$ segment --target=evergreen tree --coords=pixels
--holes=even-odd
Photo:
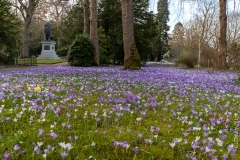
[[[159,0],[158,3],[157,8],[158,12],[156,16],[157,30],[157,36],[154,43],[154,55],[156,56],[155,60],[159,60],[162,59],[163,54],[167,52],[169,50],[168,39],[168,32],[170,28],[167,24],[169,20],[169,13],[168,4],[168,0]]]
[[[105,34],[106,34],[107,40],[109,47],[107,51],[109,56],[113,59],[113,62],[118,62],[123,63],[124,54],[123,47],[122,24],[121,9],[121,5],[120,0],[114,0],[116,1],[108,0],[100,0],[99,3],[99,26],[102,26]],[[134,32],[136,45],[140,56],[142,60],[147,60],[147,58],[151,52],[152,45],[151,45],[153,40],[156,35],[156,26],[153,20],[153,14],[148,11],[149,7],[148,0],[133,0],[133,8],[134,28]]]
[[[11,9],[11,5],[8,0],[0,0],[0,62],[8,63],[7,62],[9,61],[5,58],[8,57],[14,56],[13,54],[12,56],[14,50],[19,49],[18,46],[18,42],[20,41],[21,37],[20,30],[21,32],[20,22],[16,15],[12,13]]]
[[[113,1],[111,0],[101,0],[99,3],[99,7],[98,11],[99,15],[98,14],[99,20],[99,26],[102,26],[102,28],[107,39],[107,43],[109,44],[106,55],[108,55],[110,59],[111,58],[113,63],[123,63],[124,59],[123,43],[122,28],[121,6],[120,0]]]
[[[138,49],[141,60],[147,61],[146,60],[151,56],[152,46],[152,42],[157,33],[156,30],[156,24],[154,21],[154,14],[151,12],[149,12],[149,7],[148,9],[149,4],[149,0],[134,0],[134,24],[134,32],[135,37],[136,45]]]

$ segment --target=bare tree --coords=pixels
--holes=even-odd
[[[227,58],[229,67],[235,68],[236,65],[239,66],[240,58],[240,47],[239,43],[240,39],[240,22],[239,18],[240,14],[236,12],[232,12],[232,13],[228,15],[228,29],[227,33],[228,50],[228,54]]]
[[[216,10],[217,10],[215,0],[211,0],[207,1],[204,1],[200,7],[199,6],[197,14],[198,13],[195,17],[196,22],[197,26],[196,28],[198,36],[198,66],[202,65],[201,64],[201,56],[204,45],[205,44],[209,45],[209,43],[207,43],[211,41],[212,36],[215,36],[211,31],[213,27],[217,27],[215,26],[213,26],[215,20]]]
[[[19,5],[14,6],[17,7],[21,13],[22,16],[24,20],[23,38],[23,47],[22,56],[25,57],[29,56],[29,37],[30,25],[35,11],[38,4],[39,4],[40,0],[32,0],[26,1],[28,0],[22,1],[24,0],[18,0],[19,4],[21,5],[17,6]]]
[[[219,0],[219,21],[220,27],[219,32],[219,36],[218,40],[219,42],[218,52],[216,62],[216,68],[219,69],[223,69],[227,67],[226,63],[227,51],[227,41],[226,37],[227,33],[227,13],[226,15],[227,9],[227,5],[226,1],[228,0]],[[201,3],[207,0],[188,0],[194,2],[196,2],[195,1],[200,4]],[[177,0],[178,1],[180,1],[182,3],[185,1],[183,0]],[[172,2],[177,1],[175,0],[172,0]],[[234,1],[235,3],[235,0]]]
[[[90,7],[90,39],[94,46],[95,50],[94,56],[94,60],[99,66],[100,62],[100,51],[98,34],[97,17],[97,0],[91,0]]]
[[[135,43],[134,34],[133,15],[133,4],[132,0],[121,0],[122,12],[122,19],[123,35],[124,53],[124,69],[139,69],[141,68],[140,57]]]

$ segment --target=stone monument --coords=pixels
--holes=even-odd
[[[44,39],[45,40],[41,41],[42,47],[41,55],[39,55],[38,59],[54,60],[59,59],[60,59],[56,53],[55,50],[55,46],[56,42],[54,41],[53,40],[53,36],[51,32],[51,24],[48,22],[46,22],[44,26]]]

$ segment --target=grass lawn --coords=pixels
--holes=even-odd
[[[64,59],[61,59],[57,60],[37,60],[37,64],[56,64],[59,63],[66,62],[68,61]]]
[[[122,70],[122,67],[84,67],[57,66],[53,67],[37,68],[15,72],[4,73],[0,74],[0,159],[45,159],[54,160],[65,159],[69,160],[76,159],[83,160],[87,159],[130,160],[162,160],[209,159],[240,159],[240,153],[238,149],[240,118],[239,120],[240,106],[240,86],[236,86],[233,81],[237,78],[237,73],[219,72],[209,73],[204,70],[188,70],[171,67],[143,67],[141,71],[130,71]]]

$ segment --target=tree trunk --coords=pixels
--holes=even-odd
[[[17,7],[20,11],[24,20],[24,24],[23,39],[23,51],[22,56],[24,57],[28,57],[29,55],[29,35],[30,25],[32,18],[34,14],[34,12],[39,2],[39,0],[32,0],[28,1],[18,0],[20,7]],[[26,2],[25,4],[23,3]]]
[[[227,50],[227,40],[226,36],[227,30],[227,23],[226,6],[226,0],[219,0],[220,13],[219,14],[220,30],[219,43],[219,47],[217,59],[217,69],[224,69],[228,66],[226,64]]]
[[[198,49],[198,53],[199,51],[198,56],[198,67],[200,67],[201,63],[201,56],[202,48],[202,44],[201,40],[199,40]]]
[[[90,16],[91,14],[90,19],[90,39],[93,44],[95,49],[94,56],[94,60],[99,66],[100,62],[100,58],[99,41],[98,34],[97,17],[97,0],[91,0],[90,7]]]
[[[134,38],[134,33],[133,14],[133,4],[132,0],[121,0],[122,12],[122,18],[123,36],[124,54],[124,69],[128,69],[135,70],[141,69],[140,57],[137,50]]]
[[[24,57],[28,57],[29,55],[29,35],[30,27],[30,23],[25,22],[24,26],[23,37],[23,51],[22,56]]]
[[[154,62],[157,62],[159,58],[158,55],[159,57],[158,53],[155,57]]]
[[[84,15],[84,33],[88,34],[89,36],[90,32],[90,25],[89,27],[90,23],[89,16],[90,18],[89,14],[90,16],[89,9],[89,0],[82,0]]]

